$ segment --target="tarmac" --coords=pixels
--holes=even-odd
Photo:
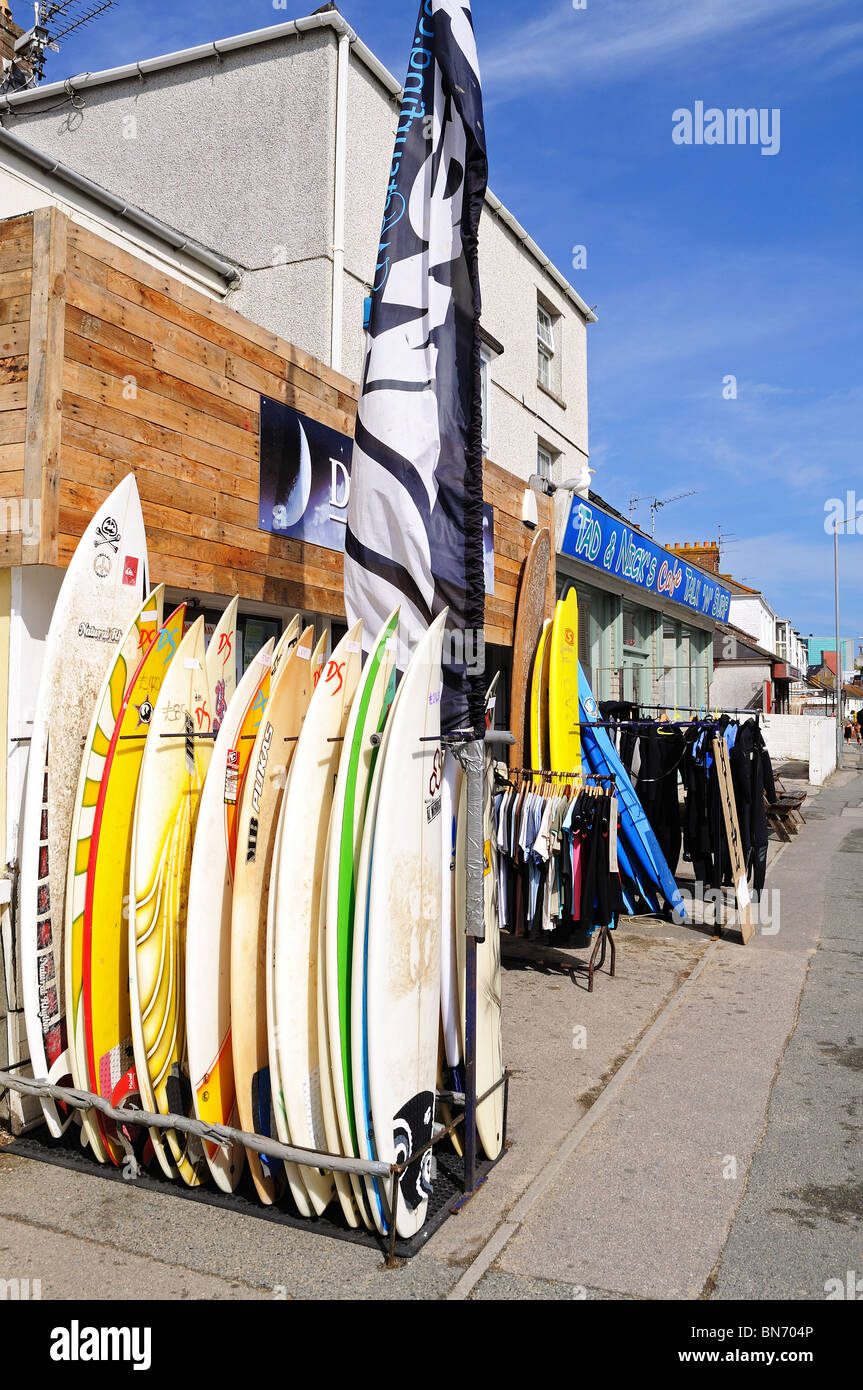
[[[772,842],[762,920],[747,947],[733,925],[718,940],[699,922],[679,926],[654,919],[624,919],[617,932],[617,976],[602,973],[590,995],[584,978],[519,966],[503,971],[504,1055],[511,1070],[508,1151],[476,1195],[441,1227],[419,1254],[388,1272],[378,1251],[185,1200],[0,1152],[0,1280],[38,1280],[42,1299],[267,1299],[636,1300],[826,1299],[863,1267],[863,1188],[861,1160],[863,953],[859,927],[863,845],[863,770],[852,767],[807,794],[802,830],[787,846]],[[806,785],[791,775],[785,786]]]

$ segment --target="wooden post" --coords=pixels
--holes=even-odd
[[[747,944],[754,934],[755,929],[752,920],[751,903],[745,861],[742,849],[727,748],[724,737],[712,740],[712,748],[718,776],[724,820],[729,847],[743,944]]]
[[[66,289],[66,218],[56,207],[38,209],[34,214],[31,305],[27,394],[27,427],[24,465],[23,500],[30,507],[31,530],[22,540],[22,563],[58,564],[59,494]]]

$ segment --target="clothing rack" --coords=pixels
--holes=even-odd
[[[704,711],[704,716],[715,719],[724,716],[740,716],[755,717],[758,722],[765,711],[750,709],[721,709],[718,715],[709,716],[705,704],[698,707],[687,707],[682,705],[666,706],[645,703],[640,701],[631,701],[632,705],[640,709],[651,710],[657,710],[661,712],[678,712],[702,714]]]
[[[593,994],[595,974],[605,963],[607,950],[610,954],[609,976],[616,977],[616,944],[613,932],[607,924],[596,929],[592,952],[587,964],[580,960],[575,960],[563,949],[516,937],[505,931],[500,934],[501,957],[514,961],[535,964],[545,969],[563,970],[573,978],[578,974],[586,974],[588,978],[588,992]],[[612,795],[616,792],[618,778],[616,774],[599,774],[583,771],[553,771],[549,769],[520,768],[510,770],[512,777],[568,779],[573,782],[607,784]]]
[[[615,788],[618,781],[616,775],[598,774],[590,772],[560,771],[549,769],[536,769],[525,767],[513,770],[515,775],[524,776],[563,779],[570,779],[574,781],[581,781],[608,782]]]

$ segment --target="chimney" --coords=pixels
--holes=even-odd
[[[720,556],[720,548],[718,542],[707,541],[703,543],[686,543],[667,547],[669,551],[684,560],[696,565],[702,569],[715,574],[719,574]]]

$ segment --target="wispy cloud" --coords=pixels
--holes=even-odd
[[[788,63],[821,58],[843,47],[863,48],[859,24],[844,22],[824,25],[829,12],[853,10],[848,0],[821,0],[815,11],[810,0],[653,0],[612,0],[575,11],[568,0],[559,0],[543,14],[527,21],[519,28],[507,27],[496,42],[486,43],[483,61],[484,80],[492,101],[506,100],[536,82],[565,83],[581,88],[629,78],[664,63],[691,60],[695,50],[716,53],[717,46],[732,40],[737,61],[746,56],[740,45],[744,37],[762,30],[776,47],[775,56]],[[752,52],[762,58],[765,49],[761,43]],[[813,14],[821,28],[813,30]]]

